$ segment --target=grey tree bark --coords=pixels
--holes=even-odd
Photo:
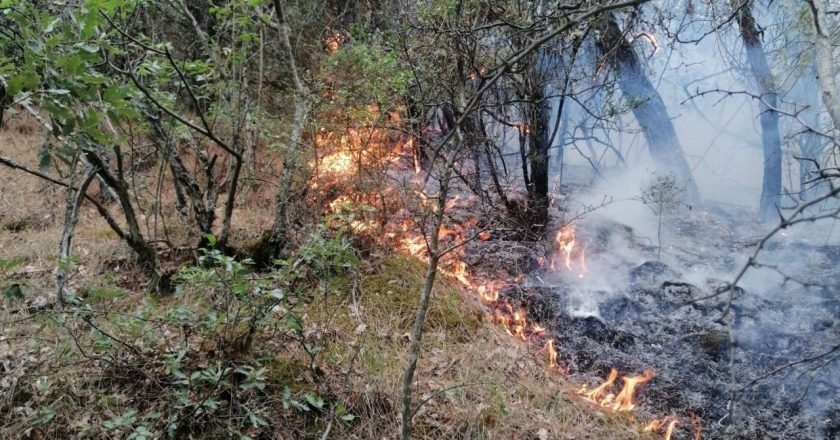
[[[689,166],[663,100],[643,69],[633,47],[616,22],[614,17],[610,17],[601,21],[600,26],[601,35],[596,42],[601,51],[611,63],[617,74],[619,87],[627,100],[632,104],[632,111],[638,123],[641,127],[652,158],[664,169],[676,173],[686,186],[686,200],[692,204],[699,204],[701,199]]]
[[[82,174],[78,187],[74,186],[74,180],[77,178],[75,168],[72,172],[66,189],[65,208],[65,213],[62,232],[59,247],[58,263],[56,281],[57,298],[59,306],[64,306],[64,296],[67,279],[66,265],[70,256],[72,240],[75,229],[77,223],[79,210],[82,202],[85,197],[87,189],[97,175],[95,167],[87,166]]]
[[[302,141],[303,128],[309,111],[308,91],[299,77],[289,36],[289,26],[280,0],[274,0],[273,4],[278,16],[279,24],[278,28],[284,49],[289,60],[293,83],[295,88],[294,111],[291,133],[289,139],[289,146],[284,159],[280,186],[275,198],[275,216],[272,228],[267,243],[271,258],[278,258],[282,256],[287,242],[288,227],[287,222],[287,212],[292,188],[292,179],[294,172],[298,149]]]
[[[745,47],[747,59],[759,88],[759,98],[760,124],[762,129],[763,165],[763,177],[759,213],[762,220],[766,221],[775,220],[780,205],[782,188],[782,169],[781,138],[779,128],[779,115],[775,109],[778,104],[777,88],[762,45],[761,37],[754,18],[749,0],[744,0],[748,3],[738,5],[737,20],[741,37]]]
[[[414,413],[411,403],[411,394],[413,379],[419,357],[425,318],[431,298],[441,254],[439,247],[439,237],[441,228],[443,224],[450,180],[457,155],[463,141],[463,136],[459,127],[455,127],[459,139],[457,145],[449,153],[440,180],[433,226],[428,241],[429,265],[424,280],[412,330],[407,365],[404,371],[401,392],[402,409],[401,414],[402,428],[401,439],[410,440],[411,436],[411,423]]]
[[[825,15],[825,9],[826,3],[819,0],[806,0],[811,10],[815,31],[816,68],[823,101],[831,117],[835,129],[840,129],[840,97],[835,77],[832,43]]]

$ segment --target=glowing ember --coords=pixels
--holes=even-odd
[[[696,414],[692,413],[691,414],[691,419],[694,430],[695,436],[695,440],[701,440],[701,435],[702,429],[699,418],[698,418]]]

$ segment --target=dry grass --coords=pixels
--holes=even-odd
[[[170,377],[160,361],[162,354],[188,347],[195,353],[190,365],[210,364],[220,356],[212,340],[164,321],[166,315],[180,308],[204,311],[207,292],[192,289],[168,297],[152,297],[124,281],[136,277],[125,257],[128,252],[93,211],[83,210],[72,251],[81,258],[72,282],[81,293],[91,286],[128,286],[120,297],[93,302],[101,328],[144,350],[124,364],[92,352],[94,330],[71,315],[4,304],[0,308],[0,438],[108,438],[125,436],[129,432],[103,430],[103,423],[135,407],[147,412],[165,412],[171,401]],[[390,439],[398,436],[398,390],[408,345],[408,336],[426,267],[414,260],[387,254],[371,256],[353,271],[320,281],[308,299],[295,305],[305,324],[306,337],[324,347],[313,360],[287,331],[268,331],[258,337],[252,351],[236,362],[263,362],[267,367],[268,393],[261,398],[272,427],[249,432],[263,438],[320,438],[330,418],[325,411],[303,412],[280,404],[285,386],[296,396],[315,388],[331,402],[342,400],[357,418],[351,423],[333,422],[330,438]],[[501,328],[482,319],[482,312],[453,282],[439,280],[428,318],[414,394],[414,404],[422,403],[414,420],[417,439],[640,439],[639,425],[628,416],[603,413],[575,396],[574,387],[548,365],[541,347],[511,338]],[[0,168],[0,259],[25,258],[25,264],[15,270],[15,281],[26,283],[27,306],[47,301],[51,294],[64,192],[20,173]],[[22,120],[0,130],[0,153],[37,168],[37,150],[42,138],[30,120]],[[233,220],[239,242],[254,239],[270,217],[270,200],[261,189]],[[121,318],[140,314],[154,325],[137,335]],[[50,407],[56,413],[45,425],[31,426],[41,408]],[[192,233],[170,217],[171,233],[185,240]],[[204,431],[192,438],[226,438],[224,429]],[[154,432],[163,436],[162,419]]]
[[[567,383],[559,372],[548,367],[545,353],[540,348],[511,337],[498,326],[481,320],[481,311],[473,307],[455,283],[442,279],[438,284],[428,317],[423,352],[415,382],[414,403],[424,402],[414,419],[416,438],[434,439],[447,438],[480,439],[538,438],[569,439],[623,439],[646,438],[637,432],[639,427],[629,417],[600,412],[577,397],[571,384]],[[351,297],[341,300],[343,318],[333,319],[335,337],[326,356],[345,368],[354,352],[348,346],[360,347],[351,387],[353,398],[372,419],[343,433],[352,438],[397,438],[397,392],[408,346],[408,336],[424,268],[421,263],[400,257],[387,257],[376,262],[376,270],[361,278],[355,308]]]

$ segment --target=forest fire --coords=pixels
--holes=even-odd
[[[574,255],[577,246],[576,229],[574,224],[570,223],[563,226],[557,233],[555,237],[554,242],[559,252],[552,255],[550,262],[550,268],[552,272],[557,271],[561,265],[568,271],[573,271],[574,260],[577,260],[577,265],[578,277],[582,278],[586,272],[585,251],[585,247],[580,247],[580,250]]]
[[[546,329],[538,323],[529,321],[527,313],[501,297],[501,293],[508,284],[505,280],[508,274],[502,274],[497,278],[479,278],[470,273],[469,266],[464,258],[465,246],[471,239],[490,240],[491,234],[485,230],[475,230],[479,222],[477,218],[471,217],[459,223],[441,225],[437,238],[451,250],[440,263],[439,272],[452,278],[467,290],[475,294],[488,309],[486,315],[490,322],[500,324],[506,333],[514,338],[543,345],[547,358],[548,367],[561,370],[555,339],[546,337]],[[635,409],[634,395],[638,386],[651,380],[655,375],[651,369],[640,376],[622,377],[623,387],[618,393],[610,392],[619,376],[617,370],[612,369],[607,380],[591,390],[584,386],[578,393],[602,408],[615,412],[629,412]],[[559,229],[553,241],[556,250],[549,260],[550,271],[563,270],[576,273],[581,279],[586,272],[586,247],[580,245],[575,225],[570,223]],[[424,261],[429,261],[427,238],[420,227],[407,217],[399,222],[386,225],[385,237],[395,242],[396,249],[405,254]],[[339,149],[323,157],[320,162],[319,177],[332,181],[349,177],[357,164],[357,157],[350,147],[363,141],[351,135],[341,136]],[[677,424],[677,419],[668,417],[650,422],[644,429],[648,432],[663,432],[666,440],[670,438]],[[472,201],[456,195],[446,202],[445,209],[449,211],[469,205]],[[352,202],[353,197],[341,194],[330,205],[330,209],[335,212]],[[433,210],[435,206],[434,200],[419,192],[423,206]],[[330,134],[325,134],[322,139],[328,139]],[[521,279],[523,275],[519,274],[515,280]]]
[[[546,348],[549,356],[549,366],[553,368],[557,368],[557,353],[554,347],[554,339],[549,339],[546,344]]]
[[[642,375],[629,377],[622,377],[623,387],[618,395],[609,392],[618,377],[618,373],[616,369],[611,369],[608,379],[595,388],[590,390],[585,385],[581,387],[578,394],[598,405],[616,412],[623,412],[632,411],[636,406],[633,400],[636,388],[639,385],[650,381],[655,375],[654,370],[647,370]]]
[[[654,420],[649,423],[643,428],[642,432],[660,432],[664,430],[663,440],[670,440],[673,434],[673,432],[679,422],[678,419],[667,416],[665,418]],[[699,440],[699,435],[697,435],[694,439]],[[699,434],[698,430],[696,434]]]

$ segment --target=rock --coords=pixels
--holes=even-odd
[[[630,272],[630,282],[643,288],[659,288],[662,282],[679,278],[680,274],[675,271],[665,264],[660,261],[648,261],[634,268]]]
[[[697,287],[689,283],[670,281],[664,281],[661,286],[661,288],[665,294],[673,300],[679,302],[688,302],[702,296],[702,291]]]
[[[698,350],[708,356],[716,362],[720,361],[727,357],[730,346],[728,333],[722,330],[710,330],[699,335],[695,342]]]
[[[613,320],[638,319],[643,310],[643,308],[629,298],[623,295],[604,303],[599,306],[599,312],[604,319]]]
[[[605,345],[618,349],[625,349],[631,346],[635,343],[633,336],[627,333],[609,328],[609,327],[596,317],[572,317],[568,323],[568,327],[565,329],[567,333],[571,333],[587,337],[592,340]]]

